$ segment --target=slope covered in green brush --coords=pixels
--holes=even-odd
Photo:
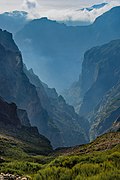
[[[0,168],[0,172],[4,173],[8,172],[13,174],[17,174],[27,176],[29,176],[29,179],[40,180],[67,180],[65,179],[72,180],[90,180],[113,179],[118,180],[120,177],[120,132],[116,132],[118,133],[112,133],[106,134],[98,138],[93,142],[89,144],[65,149],[65,148],[54,151],[53,153],[48,156],[31,156],[24,154],[23,153],[19,161],[17,157],[8,156],[10,152],[7,152],[7,154],[2,155],[4,162],[2,162]],[[2,143],[5,142],[5,137],[2,141]],[[10,142],[6,144],[10,146]],[[20,156],[21,151],[18,151]],[[0,139],[0,144],[1,142],[1,137]]]

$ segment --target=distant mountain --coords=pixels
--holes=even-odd
[[[115,7],[101,16],[97,18],[95,22],[92,25],[79,27],[69,27],[63,24],[60,24],[55,21],[52,21],[45,18],[34,20],[24,26],[24,28],[16,34],[15,39],[19,46],[21,51],[22,51],[24,60],[28,67],[33,67],[35,73],[40,76],[43,81],[47,83],[51,87],[55,87],[59,92],[68,87],[76,80],[80,73],[81,65],[85,51],[89,49],[94,46],[99,45],[106,43],[111,40],[118,39],[120,36],[120,21],[119,23],[120,15],[120,7]]]
[[[107,5],[109,3],[100,3],[102,4],[97,4],[90,7],[79,9],[83,11],[85,10],[90,11],[91,11],[95,9],[100,9]]]
[[[7,30],[12,33],[16,33],[18,31],[23,28],[26,23],[30,21],[27,19],[27,14],[28,16],[27,12],[21,11],[14,11],[12,12],[6,12],[2,14],[0,14],[0,28],[4,29],[2,30]]]

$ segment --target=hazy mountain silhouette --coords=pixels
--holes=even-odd
[[[21,51],[22,51],[24,60],[28,67],[33,67],[35,73],[40,76],[42,80],[50,86],[55,87],[60,91],[65,88],[69,87],[72,82],[77,79],[80,73],[81,65],[85,51],[89,49],[94,46],[103,44],[111,40],[116,39],[120,37],[120,7],[115,7],[101,16],[97,18],[95,22],[92,25],[79,27],[67,27],[66,25],[57,23],[56,21],[52,21],[45,18],[34,20],[29,23],[20,31],[16,34],[15,39],[19,46]]]

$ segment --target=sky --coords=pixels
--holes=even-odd
[[[0,0],[0,13],[8,11],[19,10],[21,10],[29,12],[29,14],[28,18],[32,19],[37,18],[44,17],[48,17],[49,19],[61,21],[67,21],[86,22],[91,22],[91,23],[99,16],[110,9],[115,6],[120,5],[120,0]],[[103,8],[98,10],[94,10],[91,12],[86,11],[82,12],[83,11],[78,11],[80,8],[89,7],[95,4],[103,3],[104,2],[108,2],[109,4]]]
[[[92,4],[96,4],[101,3],[106,1],[104,0],[0,0],[0,10],[1,12],[6,11],[11,11],[15,9],[20,10],[24,9],[23,8],[24,1],[29,2],[27,1],[35,3],[37,2],[41,8],[46,9],[63,9],[70,8],[68,9],[75,8],[79,8],[87,6],[91,6]],[[107,0],[107,2],[111,2],[113,0]],[[113,1],[118,1],[116,0],[115,0]]]
[[[96,3],[100,3],[102,1],[100,0],[81,0],[83,1],[79,0],[65,0],[67,1],[63,0],[38,0],[37,1],[38,3],[39,5],[44,8],[57,8],[55,9],[64,8],[74,8],[72,7],[79,8],[81,5],[81,7],[84,6]],[[18,9],[20,10],[22,9],[23,1],[25,0],[0,0],[0,11],[10,11],[14,9]],[[34,2],[36,1],[36,0],[30,0]]]

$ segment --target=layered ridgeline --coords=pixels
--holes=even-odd
[[[84,117],[88,118],[90,122],[90,135],[92,139],[110,130],[118,130],[120,127],[119,119],[120,115],[120,40],[114,40],[109,43],[102,46],[99,46],[91,49],[85,53],[84,59],[82,67],[81,81],[79,83],[78,81],[80,91],[80,95],[78,94],[79,98],[81,101],[79,105],[79,114]]]
[[[29,12],[14,10],[15,11],[1,13],[0,16],[0,27],[5,30],[7,30],[12,33],[14,34],[24,27],[24,25],[31,21],[32,20],[30,16],[31,13]],[[92,19],[84,20],[75,20],[71,18],[72,19],[66,20],[68,19],[63,20],[59,21],[61,20],[55,20],[61,23],[63,23],[69,26],[80,26],[87,25],[92,23],[91,20]],[[107,3],[100,3],[102,4],[98,4],[91,6],[93,7],[88,7],[80,9],[77,9],[76,11],[76,15],[80,10],[80,12],[83,11],[92,11],[96,9],[100,9],[109,4]],[[33,18],[35,18],[36,20],[36,18],[33,14]],[[84,12],[83,13],[84,15]]]
[[[84,52],[90,48],[94,46],[103,44],[111,40],[118,39],[120,36],[120,25],[119,21],[120,17],[120,7],[115,7],[101,16],[97,18],[93,24],[88,26],[76,27],[69,27],[64,24],[60,24],[55,21],[48,20],[47,18],[43,18],[31,21],[31,22],[24,26],[25,27],[16,34],[15,39],[21,50],[23,54],[24,60],[28,67],[33,67],[34,70],[40,77],[44,82],[60,91],[64,89],[69,87],[76,79],[79,75],[80,71],[80,67],[83,59]]]
[[[0,142],[0,153],[4,154],[8,155],[7,154],[11,155],[17,152],[17,150],[20,154],[20,151],[23,152],[35,154],[46,154],[52,151],[52,148],[48,139],[43,136],[39,134],[38,129],[35,127],[31,127],[30,123],[27,117],[26,115],[25,117],[25,111],[17,109],[17,106],[13,103],[10,104],[5,101],[0,97],[0,140],[2,136],[3,137],[7,137],[6,140],[6,146],[4,146],[4,140]],[[11,145],[11,153],[10,150],[10,144],[8,147],[7,144],[9,141],[10,138],[13,142]],[[19,118],[18,114],[19,110],[21,113],[20,113],[24,118],[24,120]],[[13,152],[12,151],[13,145],[15,148]],[[24,121],[26,125],[22,125],[24,124]]]
[[[57,94],[56,90],[53,88],[49,88],[47,85],[40,81],[39,77],[35,75],[32,69],[31,69],[28,71],[25,66],[24,69],[24,71],[31,83],[35,85],[38,95],[41,101],[41,103],[44,109],[46,109],[49,115],[52,119],[56,127],[59,129],[60,133],[60,143],[62,143],[57,145],[62,146],[73,146],[79,143],[81,143],[81,144],[89,141],[89,134],[88,136],[89,125],[88,121],[84,118],[80,117],[79,115],[75,113],[75,111],[73,107],[67,104],[62,96]]]
[[[9,102],[13,102],[16,103],[19,109],[23,109],[27,111],[30,122],[33,126],[37,126],[40,133],[44,135],[49,138],[51,142],[54,147],[65,146],[69,146],[88,142],[88,139],[86,133],[83,129],[85,125],[84,119],[80,118],[74,111],[72,107],[67,105],[65,101],[62,97],[57,95],[56,91],[48,88],[49,87],[44,88],[38,78],[38,85],[34,83],[37,81],[34,77],[29,78],[25,74],[23,70],[23,64],[21,54],[18,48],[15,44],[10,33],[1,30],[0,33],[0,82],[2,85],[0,88],[0,96]],[[19,116],[24,120],[24,117],[20,114],[23,112],[19,112]],[[44,90],[47,89],[47,91]]]

